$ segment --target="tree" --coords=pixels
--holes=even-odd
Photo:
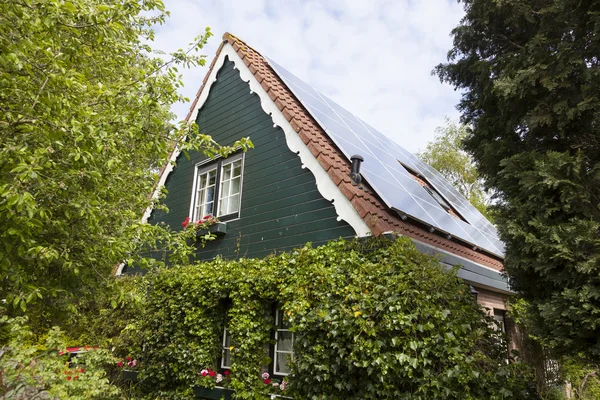
[[[459,107],[463,122],[472,127],[466,144],[487,184],[496,190],[499,202],[495,219],[506,246],[505,267],[512,285],[531,305],[535,334],[558,353],[582,353],[592,361],[600,360],[600,194],[600,71],[600,1],[510,0],[506,1],[464,0],[466,16],[453,31],[454,45],[448,55],[449,62],[435,67],[439,77],[464,91]]]
[[[484,215],[489,219],[490,217],[488,210],[488,198],[484,189],[482,180],[469,154],[462,149],[464,139],[468,136],[468,131],[466,126],[446,118],[445,126],[436,128],[436,132],[434,140],[428,143],[424,151],[417,154],[419,158],[430,165],[443,175],[465,198]]]
[[[246,146],[246,140],[221,148],[208,136],[199,134],[195,125],[173,125],[170,105],[184,99],[176,92],[181,83],[177,66],[204,65],[204,56],[195,54],[212,34],[208,29],[193,42],[187,51],[179,50],[164,59],[150,47],[154,35],[151,27],[163,22],[168,14],[160,0],[16,0],[0,2],[0,271],[0,297],[6,301],[11,314],[28,311],[33,322],[53,323],[73,309],[73,300],[92,297],[96,289],[109,278],[114,265],[129,257],[156,231],[140,224],[142,212],[156,200],[150,197],[160,169],[175,144],[209,153],[227,154],[236,146]]]

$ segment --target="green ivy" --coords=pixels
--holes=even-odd
[[[238,399],[264,399],[267,393],[276,391],[300,399],[411,399],[424,398],[467,399],[525,399],[533,396],[527,389],[531,376],[529,370],[518,362],[506,362],[510,357],[503,338],[494,329],[492,321],[474,301],[467,287],[453,270],[444,269],[436,258],[421,254],[407,238],[392,241],[377,239],[350,242],[339,240],[317,248],[308,245],[295,251],[263,259],[217,260],[150,271],[140,282],[149,290],[135,322],[137,330],[124,333],[137,341],[137,359],[142,361],[140,391],[147,396],[165,398],[192,398],[192,386],[213,386],[215,381],[204,379],[199,373],[206,368],[217,369],[217,361],[221,354],[221,339],[225,322],[232,337],[232,362],[230,386]],[[274,328],[274,308],[281,307],[295,334],[295,354],[289,388],[284,392],[263,383],[261,375],[271,363],[268,350]]]

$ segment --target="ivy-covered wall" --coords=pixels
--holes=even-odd
[[[318,245],[340,237],[349,238],[355,235],[354,231],[345,221],[336,221],[337,215],[332,204],[321,196],[317,189],[314,177],[308,169],[302,169],[299,157],[288,149],[282,128],[274,128],[272,119],[262,109],[258,95],[250,93],[249,85],[243,81],[231,61],[226,61],[219,71],[209,95],[196,120],[201,132],[211,135],[219,144],[227,145],[243,137],[249,136],[256,148],[247,152],[245,158],[240,219],[228,222],[227,235],[211,242],[197,252],[199,259],[211,259],[218,254],[226,258],[249,257],[263,257],[269,254],[302,246],[308,242]],[[150,219],[151,223],[164,222],[176,229],[181,229],[181,223],[189,214],[195,165],[206,158],[200,153],[191,153],[188,160],[183,154],[179,156],[176,167],[167,179],[166,187],[168,194],[164,202],[171,212],[154,211]]]
[[[507,364],[508,354],[506,340],[494,327],[494,323],[475,302],[467,286],[455,273],[440,266],[436,258],[421,253],[408,238],[401,238],[393,242],[372,238],[365,241],[334,241],[318,248],[306,247],[274,257],[229,261],[218,259],[214,261],[153,270],[140,280],[144,294],[139,311],[123,335],[138,344],[131,349],[141,362],[139,390],[156,398],[191,398],[193,386],[213,387],[217,384],[235,389],[237,399],[258,399],[269,393],[290,395],[298,399],[535,399],[527,384],[532,375],[518,362]],[[274,305],[280,307],[295,336],[293,369],[284,390],[263,373],[272,363],[267,348],[273,344]],[[225,323],[231,336],[231,367],[229,376],[218,366]]]

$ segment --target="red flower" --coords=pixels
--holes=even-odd
[[[133,359],[129,356],[127,356],[126,359],[127,361],[131,361]]]
[[[209,370],[209,376],[211,377],[215,377],[216,375],[215,371],[214,371],[210,369]]]
[[[124,363],[125,362],[121,361],[116,365],[120,368],[122,368],[124,364]]]
[[[230,375],[230,371],[229,370],[225,370],[223,373],[223,375],[228,376]]]
[[[75,376],[74,379],[79,379],[79,376]]]
[[[191,219],[190,217],[187,217],[182,223],[183,228],[186,228]]]
[[[272,381],[271,380],[267,378],[268,379],[264,379],[263,382],[266,384],[270,384]]]
[[[84,368],[81,368],[80,371],[80,373],[84,373]]]
[[[71,376],[66,376],[68,377],[65,379],[70,380],[72,379]]]

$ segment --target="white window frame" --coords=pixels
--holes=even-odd
[[[223,349],[222,352],[220,365],[221,369],[230,369],[232,365],[225,365],[225,353],[229,351],[229,357],[231,362],[231,337],[229,334],[230,340],[230,346],[226,346],[227,339],[228,333],[227,327],[224,327],[223,333],[222,344]]]
[[[201,177],[207,174],[209,174],[214,171],[215,175],[215,180],[212,203],[213,203],[212,209],[215,210],[217,201],[216,196],[218,188],[218,170],[217,165],[211,163],[209,165],[202,167],[196,169],[195,178],[194,191],[192,196],[194,199],[193,203],[192,218],[191,216],[192,221],[196,221],[202,218],[206,214],[198,215],[197,211],[198,205],[198,190],[200,182]]]
[[[277,370],[277,354],[285,354],[289,355],[290,360],[294,360],[294,353],[293,349],[294,341],[294,332],[293,332],[286,328],[279,328],[279,316],[282,311],[278,308],[276,309],[275,326],[276,326],[275,333],[275,342],[273,356],[273,374],[280,376],[288,376],[290,373],[282,372]],[[292,335],[292,351],[280,351],[277,346],[278,342],[278,332],[290,332]]]
[[[197,221],[205,215],[197,215],[196,209],[197,197],[197,192],[200,176],[212,170],[216,170],[215,194],[212,215],[224,221],[230,221],[239,219],[241,215],[242,196],[244,180],[245,154],[243,151],[225,158],[219,156],[214,159],[205,160],[199,163],[195,166],[192,194],[190,202],[190,209],[188,215],[193,222]],[[237,161],[241,159],[240,186],[238,210],[235,212],[220,216],[219,213],[220,202],[222,198],[221,191],[223,171],[223,167]]]

